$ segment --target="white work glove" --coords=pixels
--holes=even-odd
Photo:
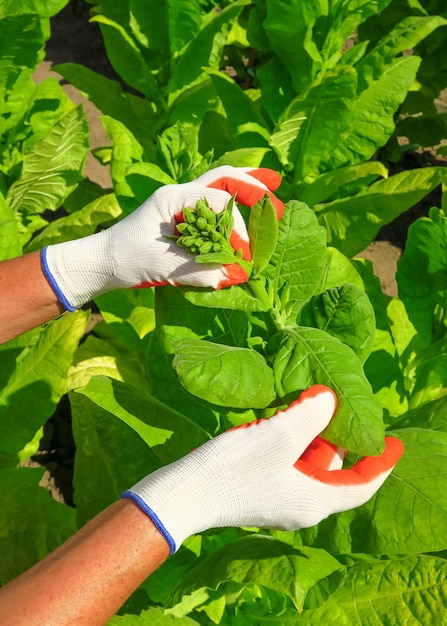
[[[273,198],[279,215],[282,211],[282,203],[270,192],[280,184],[280,176],[275,172],[265,168],[235,168],[228,165],[211,170],[192,182],[175,185],[168,185],[157,190],[134,212],[110,228],[99,233],[77,240],[49,246],[41,252],[42,267],[47,279],[64,307],[72,311],[100,294],[117,288],[144,287],[167,284],[176,285],[182,284],[218,288],[246,281],[248,276],[239,265],[201,265],[195,262],[194,256],[165,237],[175,233],[175,216],[180,214],[185,206],[194,208],[198,200],[206,197],[212,209],[218,213],[223,210],[235,192],[237,201],[250,207],[267,193]],[[245,260],[250,258],[249,240],[244,221],[236,205],[233,211],[234,227],[230,242],[236,249],[241,247]]]
[[[121,496],[133,500],[151,519],[174,553],[188,536],[212,528],[242,526],[291,530],[312,526],[333,513],[344,511],[365,503],[378,490],[402,455],[403,445],[398,439],[387,437],[385,451],[381,456],[363,458],[350,469],[341,469],[343,458],[341,451],[318,436],[328,424],[335,410],[336,402],[335,394],[327,387],[317,384],[301,394],[300,398],[283,411],[270,418],[232,429],[212,439],[181,459],[148,475]]]

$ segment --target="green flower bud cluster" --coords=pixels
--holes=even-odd
[[[212,211],[206,199],[202,200],[198,200],[194,209],[186,206],[183,210],[183,222],[178,223],[176,227],[179,235],[173,237],[179,246],[194,254],[205,254],[227,252],[234,254],[236,253],[229,242],[234,223],[232,212],[233,206],[233,198],[228,204],[226,208],[219,214]]]

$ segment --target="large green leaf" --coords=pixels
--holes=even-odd
[[[54,66],[55,71],[59,72],[62,76],[81,91],[83,95],[93,102],[104,115],[108,115],[126,126],[136,137],[147,152],[154,148],[154,140],[152,130],[155,114],[153,105],[144,98],[123,91],[119,83],[78,64],[69,63]]]
[[[390,222],[408,209],[415,205],[441,183],[447,175],[444,167],[428,167],[415,170],[409,170],[401,172],[385,180],[380,180],[374,183],[366,190],[359,193],[354,196],[315,206],[319,222],[326,226],[328,233],[328,242],[339,249],[348,257],[354,256],[366,248],[376,236],[382,226]]]
[[[30,252],[34,250],[39,250],[48,245],[76,239],[87,236],[94,233],[99,225],[109,222],[121,214],[121,209],[118,204],[114,194],[107,194],[96,199],[81,209],[65,217],[60,218],[51,222],[47,227],[34,238],[26,248],[26,252]]]
[[[138,614],[126,613],[122,615],[117,615],[108,621],[108,626],[199,626],[199,623],[188,616],[178,617],[165,613],[165,610],[161,607],[151,607]]]
[[[447,234],[447,219],[443,212],[432,208],[429,218],[421,218],[411,224],[408,233],[405,249],[402,256],[398,262],[396,278],[399,290],[399,296],[404,303],[410,319],[417,330],[424,345],[429,346],[438,332],[443,332],[443,323],[438,317],[437,309],[445,306],[447,295],[447,252],[445,246]]]
[[[276,389],[279,396],[290,399],[292,395],[297,396],[299,392],[317,383],[326,385],[336,392],[338,403],[336,414],[324,432],[325,438],[340,446],[361,455],[379,454],[383,449],[384,428],[381,409],[374,397],[370,385],[365,376],[360,360],[350,348],[322,330],[303,327],[289,328],[283,333],[281,345],[275,357],[273,365]]]
[[[22,255],[22,247],[20,244],[16,218],[13,212],[6,203],[4,197],[0,193],[0,239],[1,243],[0,252],[0,260],[4,260]]]
[[[322,169],[329,170],[338,167],[361,163],[373,157],[376,151],[385,145],[394,132],[395,126],[394,116],[414,83],[420,63],[420,58],[415,56],[398,57],[371,85],[364,90],[352,101],[350,109],[350,127],[343,136],[343,140],[335,143],[329,149],[323,160]]]
[[[0,17],[7,15],[16,15],[37,13],[40,17],[47,18],[52,17],[62,10],[65,5],[68,4],[69,0],[8,0],[7,2],[3,2],[0,8]]]
[[[433,552],[445,549],[445,530],[447,522],[447,499],[445,490],[440,488],[447,473],[447,434],[418,428],[407,428],[399,430],[394,430],[389,433],[402,440],[405,446],[404,454],[390,476],[371,500],[361,507],[333,516],[322,522],[316,527],[300,531],[304,544],[323,548],[335,553],[404,554],[415,554],[421,552]]]
[[[215,591],[221,586],[230,581],[242,584],[257,584],[274,590],[290,598],[298,610],[302,609],[307,592],[313,585],[337,571],[342,573],[344,569],[336,559],[324,551],[305,547],[296,548],[291,545],[264,535],[252,535],[228,544],[201,562],[186,575],[173,591],[169,604],[175,608],[170,611],[175,615],[181,611],[181,606],[176,610],[175,605],[181,603],[182,596],[188,596],[203,587]]]
[[[168,91],[174,99],[181,90],[197,81],[205,78],[204,68],[218,69],[226,41],[233,22],[241,12],[245,5],[249,4],[249,0],[237,0],[224,7],[221,11],[210,13],[202,28],[198,33],[185,47],[174,66],[168,86]],[[194,4],[188,1],[188,5]]]
[[[42,330],[26,348],[22,350],[9,377],[0,391],[0,465],[4,467],[17,465],[17,456],[22,448],[31,440],[37,431],[53,413],[60,398],[66,390],[66,377],[68,369],[72,362],[74,353],[85,330],[88,316],[84,311],[71,314],[67,314],[52,322]]]
[[[275,396],[273,373],[262,356],[254,350],[192,339],[187,339],[175,344],[175,353],[173,365],[183,386],[191,393],[214,404],[227,407],[244,408],[265,408],[274,400]]]
[[[320,163],[327,161],[327,155],[348,131],[351,124],[351,103],[356,93],[357,77],[354,68],[342,66],[332,71],[328,72],[305,93],[296,97],[282,115],[271,137],[271,144],[284,166],[293,166],[293,178],[295,183],[313,181],[322,171]]]
[[[314,324],[318,328],[325,331],[353,349],[363,363],[370,353],[375,331],[375,320],[374,309],[367,295],[360,288],[350,284],[344,284],[340,288],[334,287],[313,298],[311,302]]]
[[[88,130],[85,115],[80,106],[70,112],[48,132],[46,136],[34,146],[34,150],[24,156],[22,172],[20,178],[10,187],[6,199],[12,209],[25,216],[57,209],[62,201],[70,192],[82,177],[81,172],[88,150]]]
[[[132,189],[126,179],[126,173],[129,166],[142,160],[143,154],[143,148],[132,133],[128,130],[124,124],[108,116],[103,116],[102,121],[108,136],[113,143],[112,159],[110,167],[110,171],[112,178],[113,188],[121,207],[126,214],[130,213],[139,206],[140,202],[136,200]]]
[[[430,34],[434,30],[440,26],[447,24],[447,21],[438,15],[430,15],[432,16],[408,17],[402,20],[382,38],[374,48],[357,64],[356,68],[359,73],[360,83],[361,88],[377,80],[386,73],[389,66],[394,58],[400,53],[414,48],[419,42]]]
[[[9,74],[18,74],[21,68],[35,69],[40,60],[43,46],[43,37],[39,17],[31,14],[20,15],[4,17],[0,20],[0,85],[6,86],[6,80]]]
[[[39,486],[43,473],[42,467],[35,469],[20,467],[0,470],[0,487],[2,494],[0,512],[0,547],[2,555],[0,562],[0,585],[5,584],[28,569],[56,548],[76,531],[75,510],[52,499],[47,490]]]
[[[374,561],[359,562],[348,568],[345,581],[327,602],[304,611],[300,614],[289,611],[278,618],[264,618],[262,624],[273,626],[279,623],[289,626],[304,624],[310,625],[333,624],[340,626],[388,626],[400,624],[431,626],[444,623],[447,617],[446,601],[447,593],[446,575],[447,571],[447,564],[444,559],[421,555],[413,555],[407,557]]]
[[[314,213],[305,204],[295,201],[291,201],[286,204],[284,213],[279,222],[278,243],[270,261],[264,272],[270,280],[273,293],[279,293],[282,287],[287,285],[289,289],[289,300],[295,314],[311,297],[315,292],[322,278],[326,265],[326,231],[318,225]]]
[[[256,203],[252,208],[250,212],[248,229],[253,265],[253,274],[255,276],[262,272],[268,263],[276,248],[278,228],[276,211],[270,199],[267,197]]]
[[[108,58],[115,71],[120,75],[124,82],[143,94],[159,108],[163,110],[163,98],[158,84],[154,76],[145,62],[144,58],[135,42],[123,26],[103,15],[96,15],[91,21],[99,23],[106,48]]]
[[[84,521],[93,516],[117,498],[119,494],[148,473],[186,454],[209,438],[206,432],[185,416],[165,405],[144,391],[130,384],[102,377],[91,378],[87,386],[70,394],[73,417],[73,427],[77,450],[75,465],[75,499],[78,510],[78,519]]]

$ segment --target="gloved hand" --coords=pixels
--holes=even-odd
[[[206,173],[194,181],[187,183],[162,187],[153,194],[134,212],[110,228],[99,233],[77,240],[49,246],[42,251],[41,258],[43,271],[56,294],[65,308],[72,311],[101,293],[118,288],[150,286],[165,284],[184,284],[217,288],[246,281],[248,276],[238,264],[214,266],[197,264],[193,255],[164,237],[175,233],[175,217],[187,206],[194,208],[197,200],[207,198],[212,209],[219,213],[225,208],[231,196],[237,192],[237,201],[250,207],[267,193],[274,198],[271,190],[280,184],[280,176],[271,170],[263,168],[256,169],[222,166]],[[248,235],[243,219],[238,209],[234,207],[234,230],[230,241],[233,246],[242,248],[244,258],[250,258]],[[275,205],[279,213],[282,203],[275,197]]]
[[[328,424],[336,408],[335,394],[327,387],[317,384],[306,391],[284,411],[270,418],[229,430],[204,444],[181,459],[148,475],[121,496],[134,501],[151,519],[166,540],[173,554],[188,536],[211,528],[249,526],[293,530],[312,526],[333,513],[344,511],[365,503],[381,486],[403,453],[403,445],[398,439],[387,437],[385,451],[379,457],[366,457],[349,469],[341,469],[343,456],[336,447],[317,436]]]

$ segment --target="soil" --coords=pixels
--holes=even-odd
[[[101,112],[71,85],[65,83],[60,75],[52,69],[59,63],[79,63],[114,80],[121,82],[108,61],[102,37],[98,25],[89,21],[90,6],[83,0],[72,0],[51,22],[52,35],[47,43],[46,58],[37,69],[34,77],[37,83],[48,76],[56,77],[75,104],[83,103],[89,124],[91,148],[110,144],[100,120]],[[71,418],[67,399],[63,398],[55,414],[47,423],[39,452],[30,462],[47,466],[47,471],[43,482],[57,499],[73,504],[71,481],[75,447],[71,432]],[[385,293],[392,296],[397,294],[395,280],[396,264],[404,248],[408,226],[417,218],[426,214],[431,206],[440,205],[440,191],[436,190],[415,207],[390,224],[382,228],[375,241],[359,255],[372,261]],[[431,151],[421,151],[407,155],[404,162],[391,166],[391,174],[400,169],[411,169],[441,163]],[[100,164],[90,155],[85,168],[86,177],[109,190],[112,185],[108,168]],[[447,110],[447,92],[442,94],[438,103],[440,110]]]

